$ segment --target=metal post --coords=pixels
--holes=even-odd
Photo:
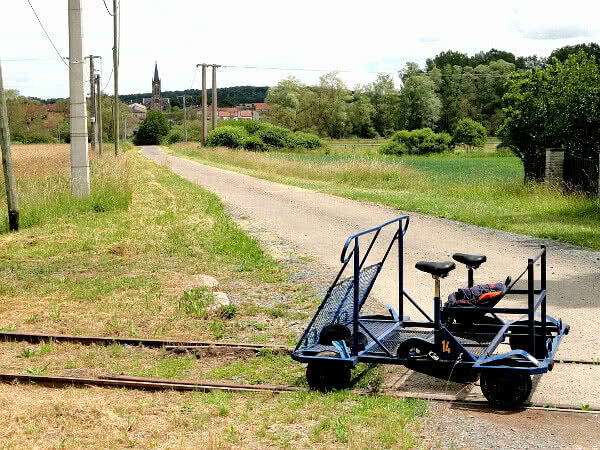
[[[206,80],[206,69],[207,65],[203,63],[202,66],[202,146],[206,146],[207,128],[207,103]]]
[[[541,247],[543,251],[541,259],[541,291],[545,291],[547,289],[546,268],[546,246],[542,245]],[[545,348],[544,352],[547,350],[546,343],[547,322],[546,317],[546,306],[547,295],[542,302],[541,307],[542,329],[542,336],[544,336],[543,340]]]
[[[441,303],[440,294],[440,278],[437,276],[433,276],[435,281],[434,304],[434,328],[436,331],[440,330],[440,301]]]
[[[82,41],[81,0],[69,0],[68,6],[69,40],[69,74],[70,96],[70,122],[71,144],[71,170],[72,192],[73,197],[89,197],[90,191],[88,145],[87,117],[86,102],[84,90],[84,62],[82,48]]]
[[[119,14],[118,9],[118,0],[113,0],[113,32],[114,36],[113,59],[114,81],[114,109],[113,113],[114,117],[114,147],[115,155],[118,155],[119,151],[119,106],[118,83],[118,70],[119,66],[118,43],[118,18]]]
[[[217,119],[217,92],[216,73],[217,65],[213,64],[212,67],[212,127],[213,131],[216,127]]]
[[[101,88],[100,75],[97,75],[96,78],[97,105],[98,131],[99,129],[99,154],[102,155],[103,143],[103,136],[102,113],[102,99]]]
[[[356,356],[359,350],[358,343],[358,330],[360,290],[360,266],[359,243],[359,238],[356,236],[354,244],[354,278],[353,282],[354,286],[353,307],[353,335],[351,352],[352,356]]]
[[[474,272],[472,267],[468,267],[468,286],[469,288],[473,287],[474,283]]]
[[[7,199],[9,231],[19,231],[19,211],[17,194],[12,165],[12,154],[10,140],[10,132],[9,128],[5,94],[3,84],[2,69],[0,63],[0,144],[2,155],[2,161]]]
[[[534,302],[534,266],[533,259],[529,258],[528,262],[528,327],[529,343],[528,350],[531,355],[535,355],[535,339],[534,328],[535,324],[534,319],[535,319]]]
[[[402,220],[399,221],[398,238],[398,269],[399,297],[398,310],[399,320],[402,321],[404,320],[403,305],[404,294],[403,281],[403,237]]]

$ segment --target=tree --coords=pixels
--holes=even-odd
[[[305,87],[299,80],[292,76],[279,82],[277,86],[269,88],[265,101],[271,105],[271,109],[268,115],[269,121],[276,125],[285,127],[295,131],[300,130],[299,120],[305,106],[303,100],[306,95]]]
[[[169,130],[168,122],[164,114],[158,110],[149,111],[145,120],[141,124],[135,136],[135,145],[159,145],[161,138],[167,135]]]
[[[585,52],[586,54],[595,58],[596,64],[600,65],[600,45],[594,42],[587,44],[584,43],[571,46],[568,45],[554,50],[549,56],[548,60],[551,61],[555,58],[561,62],[565,62],[570,55],[579,53],[581,51]]]
[[[516,73],[511,75],[507,84],[508,89],[503,99],[505,118],[500,134],[503,144],[511,147],[522,160],[526,179],[542,180],[544,176],[545,148],[561,147],[578,156],[596,158],[600,150],[600,133],[590,131],[600,129],[600,70],[593,57],[581,50],[579,53],[570,55],[564,63],[556,59],[544,69],[534,69],[528,72]]]
[[[433,80],[426,74],[421,71],[416,63],[408,62],[405,69],[400,74],[403,86],[400,92],[399,124],[401,129],[411,130],[425,128],[433,128],[439,119],[441,110],[441,102],[435,92],[435,85]]]
[[[349,119],[352,127],[351,133],[361,138],[374,138],[377,133],[373,125],[372,117],[375,115],[375,109],[369,99],[360,88],[355,89],[355,90],[351,100],[347,107]]]
[[[313,122],[318,134],[322,136],[328,136],[331,138],[339,138],[343,137],[350,132],[352,126],[350,120],[348,113],[348,104],[350,100],[350,94],[343,82],[339,77],[337,72],[330,72],[320,77],[318,86],[312,88],[311,90],[314,94],[312,101],[312,114]]]
[[[391,75],[387,74],[378,74],[376,81],[370,84],[365,87],[365,94],[368,98],[374,109],[372,117],[373,126],[379,135],[383,136],[396,129],[398,116],[399,102],[399,93],[396,89]]]
[[[472,150],[476,147],[483,147],[487,139],[487,132],[485,127],[481,123],[468,119],[461,119],[457,124],[453,134],[453,145],[465,145],[468,151]]]

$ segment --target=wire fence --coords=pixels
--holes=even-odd
[[[577,191],[596,196],[599,194],[600,158],[598,156],[594,158],[584,158],[567,153],[566,152],[564,162],[563,177],[566,188],[570,191]]]

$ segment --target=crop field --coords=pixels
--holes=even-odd
[[[0,233],[0,330],[60,334],[112,336],[293,345],[320,300],[309,281],[290,281],[290,275],[300,263],[293,254],[275,260],[233,223],[217,197],[128,150],[116,159],[111,153],[91,158],[92,196],[88,201],[73,201],[70,197],[69,146],[13,146],[23,228],[17,233]],[[325,448],[409,448],[420,444],[427,402],[375,396],[362,396],[346,391],[326,395],[305,390],[287,395],[255,394],[148,392],[99,388],[76,388],[56,389],[24,384],[0,384],[0,443],[9,448],[232,448],[298,447]],[[165,350],[117,345],[110,346],[69,344],[50,341],[35,345],[21,342],[0,342],[0,365],[2,372],[83,377],[121,374],[193,381],[212,380],[254,384],[282,384],[305,388],[304,369],[287,356],[272,353],[211,355],[173,354]],[[356,369],[365,373],[354,388],[377,392],[382,380],[381,371],[362,366]],[[226,293],[231,303],[226,309],[216,304],[217,293]],[[218,286],[204,284],[205,277],[214,277]]]
[[[396,156],[378,155],[377,146],[345,148],[337,147],[333,144],[321,151],[287,151],[255,153],[217,148],[202,149],[194,143],[171,146],[171,153],[201,162],[271,180],[325,192],[354,199],[375,202],[409,212],[417,212],[456,220],[481,226],[533,236],[551,239],[600,250],[600,200],[577,194],[565,194],[557,187],[545,184],[524,184],[522,166],[519,159],[506,152],[460,152],[428,156]]]

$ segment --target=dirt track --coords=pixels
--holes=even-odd
[[[405,289],[429,313],[432,309],[433,284],[430,276],[414,269],[417,260],[441,261],[450,259],[454,252],[485,254],[489,261],[474,273],[476,281],[502,281],[508,275],[517,276],[525,269],[528,257],[534,256],[542,243],[548,246],[548,313],[571,324],[571,333],[563,339],[557,359],[600,360],[600,300],[597,295],[600,271],[600,253],[545,240],[482,228],[411,213],[405,248]],[[397,217],[405,212],[372,204],[364,203],[270,182],[199,164],[164,154],[156,147],[144,147],[142,155],[167,166],[183,177],[217,194],[237,218],[252,224],[252,230],[266,241],[280,240],[299,253],[313,259],[310,263],[331,274],[332,279],[340,268],[339,260],[342,246],[349,235]],[[534,381],[537,386],[531,400],[539,404],[567,404],[577,407],[584,404],[600,409],[600,366],[578,366],[557,364],[554,371]],[[373,291],[373,297],[382,304],[397,305],[397,257],[393,252]],[[442,298],[453,290],[466,284],[466,270],[461,265],[442,282]],[[443,383],[427,383],[423,388],[435,392],[449,388]],[[415,309],[404,312],[414,319],[420,319]],[[518,304],[507,299],[503,300],[505,305]],[[408,382],[396,387],[410,389]],[[478,388],[474,388],[472,394],[480,395]]]

